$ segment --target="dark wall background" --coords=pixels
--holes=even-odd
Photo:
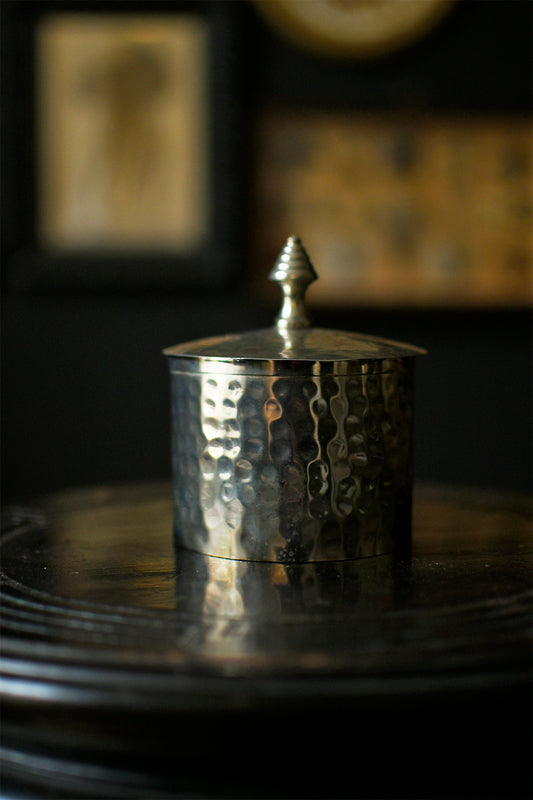
[[[275,307],[248,291],[248,280],[258,267],[249,257],[252,226],[262,223],[251,214],[254,121],[263,106],[274,103],[305,109],[312,106],[470,113],[531,113],[531,4],[522,0],[460,1],[440,26],[420,42],[392,56],[364,64],[333,62],[296,50],[268,29],[247,1],[215,4],[233,35],[232,56],[237,75],[232,95],[224,98],[239,156],[234,173],[241,191],[230,200],[235,230],[241,232],[226,255],[235,267],[231,279],[217,286],[207,278],[192,286],[169,281],[168,286],[102,286],[84,291],[63,285],[50,289],[26,286],[18,278],[34,255],[31,230],[34,211],[31,39],[36,17],[53,8],[112,11],[114,3],[3,3],[3,112],[2,487],[3,502],[19,501],[60,487],[129,479],[170,476],[168,377],[161,348],[182,340],[270,324]],[[400,310],[314,309],[314,321],[323,326],[353,329],[413,342],[428,348],[429,356],[419,360],[417,381],[416,480],[436,481],[531,490],[531,313],[523,310]],[[184,4],[123,2],[119,8],[168,13]],[[191,3],[200,9],[211,4]]]

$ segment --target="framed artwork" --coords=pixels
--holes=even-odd
[[[208,108],[208,34],[205,18],[189,14],[155,18],[130,15],[120,16],[58,14],[44,18],[37,29],[37,59],[38,233],[41,246],[57,250],[146,249],[190,253],[204,246],[209,233]]]
[[[31,24],[21,18],[25,8],[10,9],[9,24],[26,30],[32,72],[26,87],[32,103],[31,132],[12,144],[24,152],[21,159],[32,166],[20,180],[12,170],[10,192],[27,190],[29,215],[13,220],[19,236],[9,249],[9,281],[25,288],[53,285],[139,287],[227,283],[238,260],[238,238],[234,228],[238,200],[236,148],[238,121],[232,113],[236,74],[234,47],[235,28],[227,18],[226,5],[178,3],[158,9],[127,4],[82,5],[82,10],[45,3],[29,4]],[[6,115],[14,130],[21,110],[16,101]]]
[[[533,155],[530,120],[522,117],[447,117],[436,114],[407,118],[396,116],[308,110],[299,115],[272,109],[262,117],[257,129],[255,191],[255,246],[257,263],[271,264],[286,233],[300,235],[319,272],[321,281],[310,287],[309,298],[318,304],[352,306],[361,305],[443,307],[531,307],[533,296],[533,241],[531,180]]]

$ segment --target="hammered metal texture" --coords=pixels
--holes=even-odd
[[[179,371],[179,359],[170,359],[173,421],[172,446],[175,501],[175,532],[177,544],[202,553],[228,558],[259,561],[302,562],[353,559],[388,553],[407,544],[410,537],[413,359],[397,360],[397,371],[352,375],[274,377],[227,374],[188,374]]]

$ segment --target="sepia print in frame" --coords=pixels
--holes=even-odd
[[[192,253],[204,244],[209,228],[207,25],[203,18],[188,14],[153,19],[141,16],[67,15],[50,16],[41,22],[38,31],[38,137],[39,177],[38,233],[43,248],[58,250],[153,250]]]
[[[21,291],[68,289],[97,290],[113,288],[129,291],[226,285],[235,281],[240,267],[240,239],[236,232],[241,194],[235,167],[240,124],[235,104],[230,103],[238,84],[238,37],[225,4],[193,4],[179,0],[171,5],[138,2],[133,12],[124,3],[99,4],[98,11],[75,1],[58,9],[46,3],[9,5],[6,16],[10,46],[6,51],[5,147],[10,141],[10,158],[3,178],[4,190],[17,199],[3,220],[8,232],[4,244],[6,285]]]

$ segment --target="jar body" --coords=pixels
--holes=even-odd
[[[285,375],[246,374],[220,365],[214,372],[190,372],[178,358],[170,358],[172,413],[172,451],[176,544],[192,550],[226,558],[287,563],[354,559],[405,550],[410,540],[412,477],[413,358],[395,359],[393,369],[368,364],[363,373],[327,374],[327,370]]]

